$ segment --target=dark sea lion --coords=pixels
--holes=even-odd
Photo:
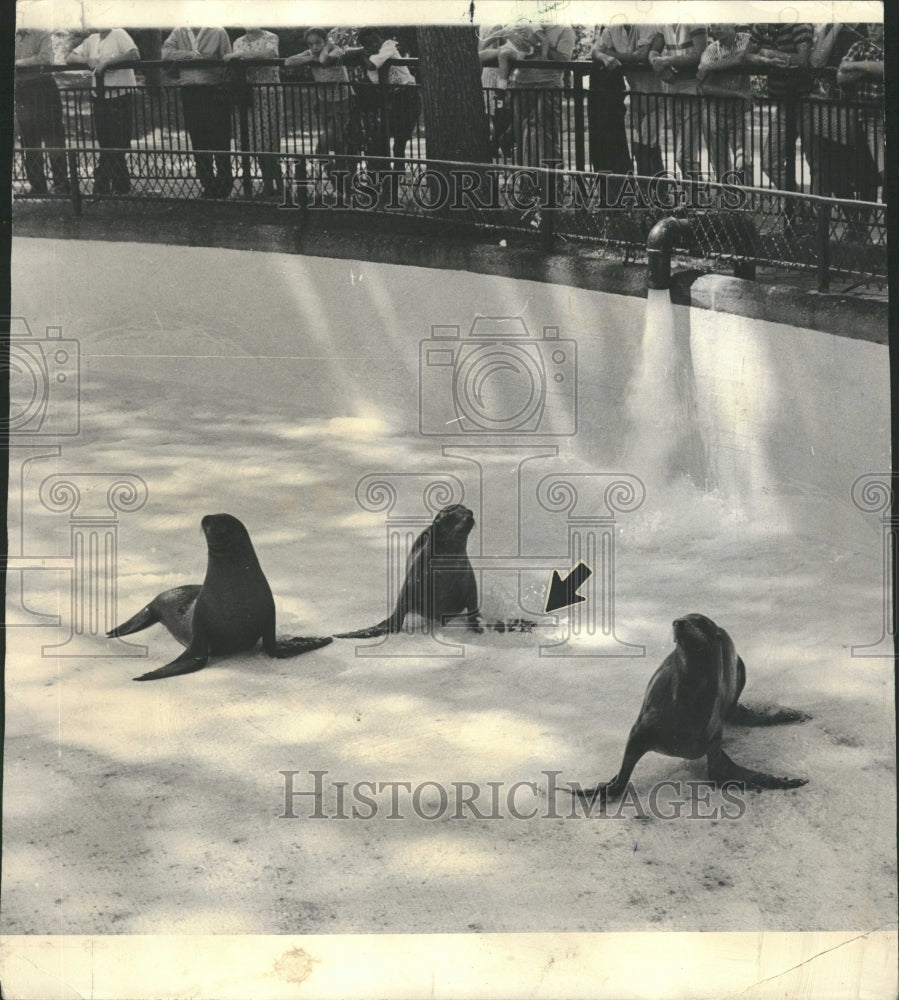
[[[621,766],[616,776],[609,782],[588,790],[573,787],[572,792],[584,798],[606,800],[620,797],[624,792],[634,768],[643,755],[651,751],[674,757],[693,759],[706,755],[709,779],[719,784],[733,781],[755,789],[785,789],[798,787],[808,782],[802,778],[781,778],[742,767],[731,760],[721,748],[722,731],[725,721],[740,725],[770,725],[804,721],[810,717],[791,708],[765,712],[737,704],[746,680],[745,666],[727,632],[702,614],[689,614],[672,622],[676,646],[649,681],[641,710],[628,738]]]
[[[140,681],[159,679],[193,672],[205,666],[210,655],[226,655],[251,650],[260,639],[268,656],[283,658],[297,655],[329,644],[332,637],[275,639],[275,605],[271,590],[260,566],[247,530],[238,519],[228,514],[214,514],[203,517],[201,524],[207,542],[208,558],[206,577],[202,585],[181,586],[162,593],[130,619],[107,633],[110,638],[138,632],[157,622],[163,624],[176,639],[187,647],[178,658],[162,667],[134,679]]]
[[[478,633],[482,632],[479,616],[477,582],[467,554],[467,539],[475,523],[472,511],[460,504],[453,504],[439,511],[430,526],[421,533],[414,543],[407,559],[405,579],[393,615],[374,626],[336,635],[337,638],[367,638],[398,632],[408,612],[416,612],[425,618],[443,624],[446,620],[467,613],[467,628]]]

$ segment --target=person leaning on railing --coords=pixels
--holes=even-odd
[[[379,69],[392,60],[403,58],[395,39],[385,39],[379,29],[372,27],[359,28],[357,36],[359,47],[345,49],[343,59],[345,64],[358,63],[363,66],[368,77],[368,84],[361,84],[356,91],[358,106],[363,113],[366,135],[366,151],[368,155],[387,158],[391,155],[391,138],[394,170],[404,170],[406,147],[411,141],[421,110],[421,100],[415,78],[406,65],[388,64],[386,87],[380,87]],[[373,180],[377,180],[377,170],[369,170]]]
[[[798,101],[809,94],[812,83],[809,68],[813,34],[811,24],[798,22],[794,23],[757,23],[752,26],[747,54],[750,65],[767,74],[768,97],[773,103],[767,119],[763,124],[762,166],[776,189],[783,190],[790,184],[789,162],[795,157],[795,138],[802,132],[803,145],[807,152],[813,146],[804,120],[798,113]]]
[[[656,26],[651,24],[605,25],[596,37],[591,56],[595,59],[597,53],[615,58],[622,65],[630,92],[631,146],[638,174],[642,176],[655,176],[661,174],[664,168],[659,142],[658,125],[655,115],[649,113],[648,99],[642,95],[655,91],[655,75],[650,68],[648,60],[651,45],[657,34]]]
[[[180,93],[185,124],[194,153],[197,176],[202,188],[201,198],[226,198],[230,196],[233,184],[231,157],[231,94],[225,83],[225,70],[223,66],[189,68],[183,64],[180,68]],[[223,60],[231,51],[230,40],[222,27],[175,28],[162,45],[162,59],[183,63],[200,60]]]
[[[491,141],[492,155],[497,156],[501,153],[505,156],[510,156],[514,150],[514,140],[512,133],[511,108],[505,105],[506,95],[498,89],[499,70],[497,64],[498,50],[502,43],[501,33],[502,25],[481,25],[478,30],[478,56],[482,67],[481,84],[485,94],[487,111],[491,126]]]
[[[700,94],[709,99],[704,110],[710,158],[718,181],[741,185],[753,185],[753,174],[750,141],[754,98],[751,89],[747,51],[750,39],[748,32],[738,32],[734,23],[716,23],[709,26],[713,40],[705,49],[700,60],[697,76]]]
[[[256,66],[245,68],[245,82],[249,87],[245,98],[249,106],[249,148],[256,153],[263,185],[263,194],[268,197],[279,195],[282,175],[279,159],[283,111],[281,102],[280,75],[278,66]],[[231,53],[225,56],[225,60],[260,59],[279,59],[279,40],[276,33],[255,27],[247,27],[244,34],[235,40]]]
[[[15,36],[15,114],[23,152],[25,172],[31,193],[39,195],[48,193],[43,147],[46,146],[49,156],[54,193],[67,194],[69,189],[61,99],[54,76],[40,73],[39,66],[54,64],[51,32],[35,29],[19,29]]]
[[[344,64],[345,50],[330,39],[327,29],[312,27],[306,31],[305,40],[310,48],[285,59],[285,68],[309,66],[315,86],[310,103],[309,128],[317,137],[314,151],[317,155],[326,157],[332,152],[336,155],[356,155],[358,151],[352,114],[349,75]],[[333,164],[326,159],[323,169],[333,178]],[[343,191],[337,194],[346,194],[346,180]]]
[[[132,38],[124,29],[114,28],[91,34],[67,55],[67,63],[85,63],[93,70],[94,88],[92,95],[93,122],[98,144],[101,148],[94,173],[93,194],[126,194],[130,192],[131,184],[125,150],[130,147],[132,136],[132,92],[136,85],[136,77],[131,65],[140,61],[140,54]]]
[[[592,66],[589,77],[588,108],[588,131],[591,167],[596,172],[607,172],[615,174],[628,174],[633,167],[625,126],[625,95],[627,90],[621,63],[617,56],[605,53],[600,46],[601,26],[597,25],[594,32],[595,43],[591,51]]]
[[[660,80],[662,92],[671,96],[670,108],[666,116],[673,133],[675,159],[685,179],[699,179],[702,173],[701,154],[703,123],[699,102],[695,99],[698,89],[697,73],[701,57],[707,45],[707,33],[704,25],[666,24],[657,26],[658,33],[650,48],[649,64]]]
[[[862,105],[861,120],[871,152],[876,164],[880,180],[882,183],[885,160],[884,135],[884,98],[885,94],[884,79],[885,68],[884,59],[884,28],[882,22],[869,25],[869,40],[859,40],[850,48],[838,69],[838,83],[854,85],[856,99]]]
[[[813,93],[803,105],[802,113],[809,121],[802,138],[811,142],[807,155],[811,171],[812,193],[844,199],[858,198],[873,201],[878,186],[877,169],[870,151],[855,101],[855,88],[845,78],[841,86],[837,81],[838,68],[856,41],[868,38],[864,23],[836,23],[817,26],[810,58],[812,68],[819,71]]]
[[[512,104],[513,127],[519,162],[524,165],[561,167],[563,163],[562,136],[562,106],[563,68],[541,68],[519,65],[510,81],[510,96]],[[541,24],[546,43],[547,61],[566,62],[571,60],[576,42],[575,32],[570,25]]]

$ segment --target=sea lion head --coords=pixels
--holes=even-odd
[[[227,513],[205,515],[202,519],[201,526],[206,538],[208,548],[211,553],[222,553],[239,548],[245,548],[248,544],[252,548],[247,530],[241,521]]]
[[[468,536],[475,524],[475,519],[471,510],[460,504],[454,504],[444,508],[437,513],[432,524],[431,531],[435,552],[464,551]]]
[[[708,652],[714,647],[721,642],[725,633],[710,619],[702,614],[691,613],[674,620],[673,625],[674,638],[677,645],[688,654]]]

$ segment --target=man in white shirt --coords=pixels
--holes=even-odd
[[[201,198],[228,198],[234,185],[231,158],[231,98],[223,82],[225,78],[225,65],[192,69],[182,65],[180,69],[180,94],[185,123],[194,153],[197,175],[202,187]],[[220,27],[188,28],[175,28],[162,45],[162,59],[182,63],[199,60],[223,60],[231,51],[231,43],[225,30]]]
[[[94,126],[97,142],[101,149],[94,174],[93,194],[127,194],[130,190],[130,179],[125,150],[130,147],[132,136],[132,92],[136,85],[136,78],[131,64],[140,61],[139,52],[131,36],[123,29],[115,28],[92,34],[68,54],[67,63],[85,63],[93,70],[94,84],[92,103]]]

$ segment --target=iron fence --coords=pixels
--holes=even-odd
[[[295,81],[264,85],[246,81],[246,70],[273,60],[228,62],[228,80],[212,89],[230,124],[230,149],[192,151],[180,87],[168,84],[132,88],[38,87],[29,95],[17,90],[17,111],[59,116],[64,143],[16,149],[12,191],[16,198],[67,196],[77,210],[112,197],[148,201],[206,196],[270,200],[302,211],[343,208],[422,218],[451,217],[459,223],[598,242],[634,258],[642,253],[650,227],[664,215],[688,215],[695,220],[692,254],[737,267],[751,263],[816,271],[821,289],[834,277],[861,281],[886,278],[886,209],[880,200],[883,108],[812,97],[748,102],[696,95],[613,91],[583,86],[590,63],[568,64],[568,85],[556,91],[484,91],[485,113],[491,121],[494,146],[492,163],[447,165],[429,159],[417,85],[354,83],[335,93],[334,86]],[[222,184],[212,193],[202,181],[204,157],[215,160]],[[443,204],[442,185],[450,185],[455,202]],[[468,177],[469,193],[458,192],[459,177]],[[168,65],[142,62],[143,69]]]
[[[564,167],[650,174],[666,170],[687,179],[698,175],[721,182],[736,179],[748,186],[876,201],[883,193],[884,114],[882,105],[806,94],[777,99],[758,96],[753,102],[688,93],[663,93],[640,89],[611,89],[601,73],[584,80],[596,68],[589,62],[556,63],[568,83],[557,91],[484,89],[484,109],[491,124],[494,160],[505,163],[528,163],[516,122],[542,99],[551,103],[551,141]],[[337,98],[334,84],[286,80],[277,84],[247,82],[255,67],[281,66],[281,61],[260,59],[226,62],[227,80],[216,88],[231,106],[232,147],[241,151],[303,154],[319,151],[323,141],[335,145],[334,115],[346,117],[337,152],[382,155],[403,142],[411,157],[427,157],[427,128],[422,118],[418,83],[399,88],[386,83],[391,61],[382,66],[379,84],[357,79],[343,85]],[[116,94],[129,96],[133,147],[189,149],[189,137],[172,63],[146,61],[134,65],[144,73],[163,68],[165,85],[116,89]],[[79,149],[97,138],[96,111],[103,99],[102,78],[92,87],[71,85],[73,66],[42,67],[43,74],[61,74],[68,82],[59,92],[66,144]],[[30,100],[29,116],[53,117],[54,96],[45,90]],[[217,61],[197,60],[191,66],[223,66]],[[415,67],[416,59],[393,60]],[[833,73],[819,71],[825,80]]]

